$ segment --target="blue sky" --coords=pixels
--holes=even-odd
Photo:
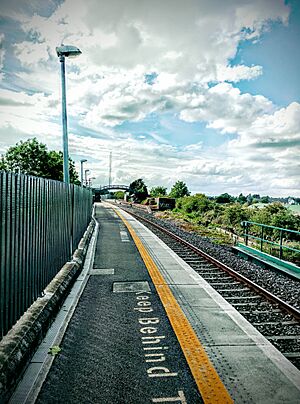
[[[249,92],[252,94],[261,94],[268,98],[278,106],[285,106],[294,101],[300,102],[300,54],[299,49],[300,27],[300,2],[296,0],[288,2],[291,8],[288,26],[277,22],[272,23],[270,29],[266,32],[262,34],[260,40],[254,44],[251,42],[242,43],[237,52],[236,56],[232,61],[233,64],[243,63],[247,65],[257,64],[263,66],[264,74],[252,81],[241,81],[238,86],[243,92]]]
[[[300,133],[300,54],[298,50],[300,33],[300,2],[295,0],[233,0],[229,3],[218,0],[165,0],[141,1],[102,0],[30,1],[6,0],[2,2],[0,16],[0,64],[1,68],[0,85],[0,154],[20,140],[36,137],[51,149],[62,150],[60,88],[60,66],[54,49],[62,42],[79,46],[83,53],[79,58],[67,60],[67,89],[70,155],[75,160],[78,170],[80,158],[86,158],[95,185],[107,184],[109,153],[113,153],[113,182],[127,183],[142,176],[149,188],[160,184],[169,188],[179,179],[185,181],[191,191],[215,195],[223,192],[268,194],[276,196],[300,195],[300,169],[299,165]]]

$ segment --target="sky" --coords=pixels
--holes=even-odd
[[[128,184],[138,178],[143,178],[148,188],[160,185],[170,189],[177,180],[184,181],[191,192],[218,195],[225,192],[235,195],[252,193],[275,196],[300,196],[300,53],[299,49],[300,27],[300,0],[140,0],[0,0],[0,155],[19,141],[35,137],[51,150],[62,150],[60,63],[55,48],[61,44],[78,46],[83,53],[76,58],[66,58],[69,153],[80,173],[80,159],[86,159],[85,168],[90,170],[94,186],[107,185],[109,173],[109,155],[112,151],[112,184]]]

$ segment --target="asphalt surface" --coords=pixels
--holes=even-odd
[[[108,403],[115,404],[122,403],[131,404],[160,402],[189,403],[195,404],[203,402],[197,388],[165,312],[138,251],[122,222],[112,210],[97,206],[96,217],[100,225],[95,257],[93,266],[97,274],[91,274],[72,318],[60,347],[61,351],[56,357],[36,402],[40,404],[45,403]]]

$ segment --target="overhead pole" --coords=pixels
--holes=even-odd
[[[110,152],[109,157],[109,178],[108,185],[111,186],[111,182],[112,170],[112,152]]]

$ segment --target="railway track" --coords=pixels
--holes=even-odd
[[[196,271],[202,277],[225,299],[238,311],[300,370],[300,310],[284,300],[284,298],[278,296],[262,287],[235,270],[200,249],[177,235],[151,220],[147,219],[144,215],[138,214],[131,209],[125,209],[154,233]]]

